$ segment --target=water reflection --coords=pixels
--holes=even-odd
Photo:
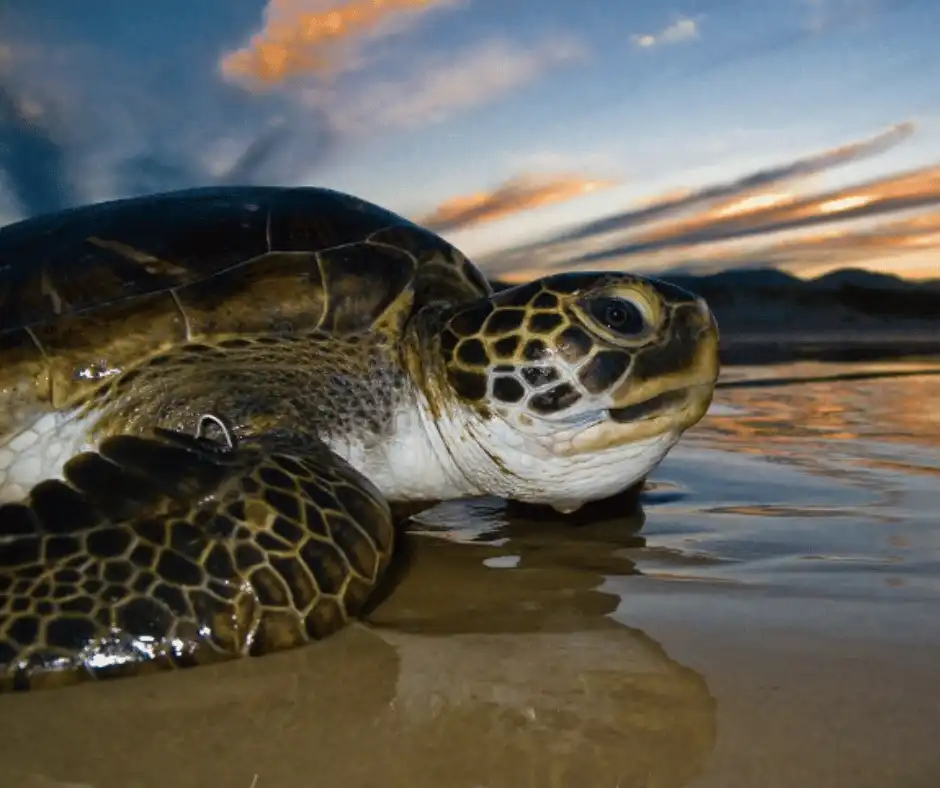
[[[787,453],[794,444],[806,446],[805,440],[850,441],[864,439],[908,443],[940,449],[940,363],[912,361],[865,365],[859,370],[855,365],[802,362],[778,368],[731,368],[731,377],[720,390],[717,401],[732,408],[732,412],[711,415],[688,437],[713,445],[733,445],[736,451]],[[774,386],[768,387],[768,378],[773,378]]]
[[[585,530],[585,544],[578,549],[554,526],[545,537],[531,523],[496,545],[413,537],[408,568],[394,594],[373,613],[369,627],[355,627],[321,644],[276,656],[133,680],[3,698],[0,732],[4,745],[4,783],[19,786],[84,784],[98,788],[228,785],[261,788],[268,786],[493,786],[683,786],[703,771],[716,739],[715,704],[702,676],[672,660],[657,643],[642,632],[611,620],[619,597],[599,590],[606,572],[631,572],[632,560],[616,556],[617,529]],[[492,558],[519,555],[515,569],[494,568]]]
[[[940,597],[940,530],[935,512],[940,511],[940,363],[921,360],[871,365],[801,363],[769,368],[732,368],[716,398],[716,407],[657,472],[657,479],[681,491],[680,499],[655,509],[645,533],[649,541],[673,552],[688,552],[713,558],[713,565],[696,571],[697,579],[714,583],[720,580],[796,593],[900,598],[902,594],[930,599]],[[672,571],[661,559],[637,563],[643,574]],[[680,534],[670,530],[668,522],[681,522]]]

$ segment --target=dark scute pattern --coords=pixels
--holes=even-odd
[[[476,402],[483,399],[487,392],[487,379],[485,374],[450,368],[447,371],[447,378],[455,393],[461,398],[470,402]]]
[[[326,537],[328,533],[324,516],[321,510],[316,506],[309,502],[304,505],[304,523],[306,527],[311,533]]]
[[[531,398],[529,404],[532,409],[542,414],[548,414],[561,411],[569,407],[579,400],[581,395],[568,383],[562,383]]]
[[[592,394],[598,394],[609,389],[612,385],[623,377],[630,365],[631,357],[627,352],[606,350],[597,353],[579,372],[579,378],[583,386]]]
[[[557,339],[557,346],[559,354],[570,363],[576,363],[589,354],[593,346],[593,342],[589,335],[582,329],[576,326],[570,326],[561,333]]]
[[[369,541],[363,539],[363,535],[350,519],[333,517],[331,519],[331,532],[336,544],[342,552],[352,570],[360,576],[372,580],[377,568],[377,554]]]
[[[109,529],[98,529],[88,534],[85,540],[85,547],[90,555],[100,558],[116,558],[126,553],[132,542],[132,535],[125,529],[113,528]]]
[[[40,525],[30,507],[19,503],[0,504],[0,509],[3,513],[4,535],[9,537],[35,534],[38,530]],[[0,553],[4,542],[0,541]]]
[[[281,490],[292,491],[295,489],[296,485],[290,474],[292,473],[296,474],[296,471],[283,470],[277,467],[264,467],[259,470],[259,479],[267,486]],[[282,463],[287,458],[281,458]]]
[[[272,556],[271,561],[272,566],[282,579],[290,595],[289,603],[297,610],[307,610],[315,603],[319,592],[312,575],[291,558]]]
[[[164,604],[171,613],[177,616],[184,616],[188,609],[188,604],[185,595],[180,587],[164,582],[159,582],[153,589],[153,597]]]
[[[168,582],[176,585],[193,586],[200,584],[203,570],[195,563],[171,550],[164,550],[157,561],[156,570],[157,574]]]
[[[116,620],[119,628],[131,636],[137,638],[143,636],[155,638],[166,638],[172,630],[172,616],[166,607],[155,600],[138,597],[119,607],[116,613]]]
[[[456,347],[459,341],[459,337],[447,328],[440,333],[440,345],[442,352],[446,355],[452,354]]]
[[[42,544],[38,536],[25,536],[12,539],[0,539],[0,569],[38,563],[42,555]],[[15,513],[18,507],[17,503],[0,506],[0,522],[6,524],[6,514],[10,512]]]
[[[556,329],[564,322],[564,318],[560,314],[553,312],[547,313],[535,313],[530,316],[528,322],[528,330],[533,333],[548,334],[552,332]]]
[[[512,358],[516,352],[521,342],[519,335],[511,335],[495,341],[492,346],[498,357],[505,358]]]
[[[199,559],[204,551],[205,545],[206,529],[198,522],[204,518],[194,517],[192,523],[185,520],[175,521],[169,531],[169,547],[178,552],[182,555],[192,559]],[[205,509],[198,513],[207,515],[206,520],[211,519],[211,512]]]
[[[533,309],[556,309],[559,303],[556,295],[550,292],[541,292],[532,300],[531,305]]]
[[[48,537],[44,542],[44,546],[43,559],[44,563],[53,563],[74,556],[80,548],[81,543],[78,538],[64,535]]]
[[[66,533],[86,530],[99,522],[99,515],[86,497],[70,486],[59,480],[44,480],[30,490],[31,508],[39,520],[44,531],[48,533]]]
[[[414,283],[416,309],[432,303],[442,303],[454,305],[471,301],[490,294],[492,290],[484,276],[451,245],[435,234],[412,224],[403,224],[377,232],[368,238],[371,244],[388,244],[408,251],[419,263]]]
[[[490,336],[497,336],[515,331],[521,328],[526,316],[525,310],[512,308],[499,308],[489,316],[483,329],[484,333]]]
[[[548,366],[529,366],[523,368],[521,373],[524,380],[532,387],[538,387],[552,382],[558,379],[559,375],[558,371],[554,367]]]
[[[276,516],[272,523],[273,534],[288,544],[290,544],[301,541],[304,536],[303,528],[296,523],[302,522],[303,514],[298,509],[298,514],[295,518],[289,519],[283,516]]]
[[[530,339],[526,344],[523,351],[523,358],[527,361],[534,362],[542,359],[549,355],[548,347],[544,341],[537,339]]]
[[[340,603],[329,597],[324,597],[304,619],[304,629],[306,634],[311,640],[325,637],[340,629],[346,621]]]
[[[281,576],[266,565],[257,568],[250,576],[250,581],[260,603],[267,607],[286,607],[289,603],[289,594]]]
[[[50,621],[46,629],[45,638],[50,647],[66,650],[80,651],[87,643],[91,641],[99,634],[98,628],[86,618],[77,616],[64,616]]]
[[[36,640],[39,634],[40,622],[38,616],[26,615],[14,619],[9,625],[7,629],[7,635],[13,641],[22,646],[32,645]]]
[[[319,327],[327,331],[348,332],[367,329],[411,284],[415,270],[415,260],[404,252],[393,248],[360,244],[324,251],[319,256],[327,296],[326,309]]]
[[[487,318],[493,310],[493,304],[488,300],[477,302],[471,306],[461,310],[450,319],[448,328],[455,334],[462,337],[473,336],[479,332]]]
[[[0,330],[39,323],[50,317],[49,299],[45,295],[47,283],[52,283],[68,314],[126,297],[167,289],[198,280],[267,251],[266,229],[273,193],[255,189],[203,189],[106,202],[36,217],[0,228],[0,292],[3,296],[0,312]],[[153,259],[147,266],[131,260],[120,249],[127,248]]]
[[[525,394],[525,389],[515,378],[507,377],[499,377],[494,381],[493,388],[493,394],[496,399],[508,403],[515,403],[521,401]]]
[[[457,358],[462,364],[473,367],[486,366],[489,360],[486,349],[482,341],[477,338],[470,338],[462,341],[458,347],[457,352]]]
[[[106,563],[104,571],[104,579],[109,582],[114,583],[126,583],[133,575],[133,567],[131,563],[127,561],[114,561]],[[77,572],[74,582],[78,582],[79,577]]]
[[[269,489],[264,494],[265,500],[281,515],[289,520],[297,521],[301,519],[301,503],[295,495],[276,489]]]
[[[225,546],[221,544],[215,544],[209,552],[204,562],[204,567],[211,577],[218,579],[225,580],[233,579],[237,573],[232,555],[229,549]]]
[[[266,555],[270,555],[284,553],[290,551],[290,545],[273,533],[265,531],[255,534],[255,543]]]
[[[109,518],[121,519],[133,516],[136,512],[157,500],[159,492],[143,479],[124,471],[117,465],[107,460],[98,453],[87,452],[75,456],[66,463],[64,470],[65,479],[83,493],[93,507]],[[121,490],[121,496],[114,496],[114,490]]]
[[[300,548],[300,557],[313,575],[320,591],[325,594],[336,595],[341,589],[346,576],[347,566],[339,549],[333,543],[310,539]]]
[[[148,483],[166,495],[176,499],[186,499],[191,497],[193,489],[207,489],[216,486],[226,474],[227,470],[214,456],[194,452],[198,445],[186,446],[180,435],[179,443],[167,443],[129,435],[120,435],[104,440],[99,449],[101,455],[125,470],[127,474],[146,479]]]

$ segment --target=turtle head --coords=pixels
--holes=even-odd
[[[585,502],[617,493],[645,476],[675,443],[683,432],[701,419],[709,407],[718,373],[718,329],[704,300],[672,284],[619,272],[559,274],[506,290],[449,313],[437,326],[437,348],[445,385],[444,397],[462,408],[461,431],[472,436],[477,447],[453,456],[482,492],[573,510]],[[447,436],[456,447],[462,445],[455,435]]]

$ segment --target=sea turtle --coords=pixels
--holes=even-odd
[[[645,476],[709,406],[718,369],[716,324],[704,301],[672,285],[621,272],[556,274],[496,293],[463,254],[431,232],[369,202],[327,189],[234,187],[200,189],[106,202],[26,220],[0,229],[0,687],[24,689],[277,651],[328,635],[361,612],[389,565],[395,539],[391,503],[420,503],[487,494],[573,511],[579,504],[614,494]]]

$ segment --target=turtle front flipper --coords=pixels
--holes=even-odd
[[[320,442],[289,437],[255,440],[231,446],[160,429],[151,437],[120,435],[104,439],[97,451],[78,455],[65,464],[64,480],[47,480],[35,486],[24,501],[0,506],[0,690],[26,689],[191,665],[285,649],[331,634],[361,610],[387,566],[394,533],[389,507],[373,485]]]

